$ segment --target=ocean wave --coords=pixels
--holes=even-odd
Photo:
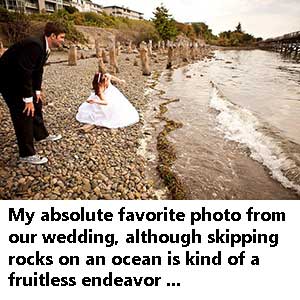
[[[218,129],[222,131],[226,139],[240,143],[247,146],[250,151],[250,157],[259,162],[268,168],[272,177],[279,182],[285,187],[295,190],[300,195],[300,167],[280,145],[276,139],[269,135],[264,131],[259,129],[264,127],[260,120],[253,113],[246,109],[232,103],[223,95],[216,85],[212,83],[212,88],[210,98],[210,107],[218,111],[217,119],[218,125]]]

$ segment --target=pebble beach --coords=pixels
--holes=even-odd
[[[124,93],[140,114],[140,122],[132,126],[119,129],[94,128],[86,132],[81,130],[82,124],[76,121],[75,116],[80,104],[87,99],[91,91],[91,79],[98,68],[97,59],[94,57],[79,59],[76,66],[68,66],[66,53],[53,52],[49,60],[50,64],[44,67],[43,89],[46,97],[46,104],[44,108],[44,115],[45,123],[50,134],[60,133],[64,138],[60,141],[49,143],[35,143],[37,154],[45,156],[49,159],[48,164],[37,166],[18,162],[18,151],[13,126],[5,102],[1,98],[0,105],[1,126],[0,135],[0,199],[7,199],[137,199],[155,199],[156,197],[145,174],[145,158],[137,153],[144,138],[143,126],[145,121],[143,116],[149,100],[145,94],[145,89],[151,77],[143,76],[139,61],[139,66],[134,66],[135,54],[121,54],[118,59],[120,73],[116,76],[126,80],[126,84],[117,87]],[[152,75],[165,68],[166,58],[163,58],[152,64]]]

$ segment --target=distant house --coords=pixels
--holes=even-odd
[[[110,15],[118,17],[123,17],[132,19],[136,19],[140,20],[144,18],[143,17],[144,14],[130,9],[123,6],[122,7],[118,6],[105,6],[107,7],[103,7],[103,11]]]
[[[96,4],[89,0],[68,0],[71,2],[71,6],[73,6],[77,8],[80,12],[96,12],[98,13],[103,11],[103,6]]]
[[[70,6],[76,7],[80,12],[102,12],[103,10],[101,5],[96,4],[89,0],[0,0],[0,6],[9,10],[16,11],[21,11],[27,13],[35,13],[44,12],[51,13],[59,9]]]

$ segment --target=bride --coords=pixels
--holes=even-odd
[[[116,128],[125,127],[137,123],[139,120],[139,116],[137,111],[127,99],[111,82],[112,81],[123,83],[126,81],[118,79],[118,78],[107,73],[96,73],[92,83],[93,87],[93,91],[87,100],[80,105],[76,118],[79,122],[99,126],[110,128]]]

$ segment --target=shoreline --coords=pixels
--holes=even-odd
[[[192,64],[185,68],[177,71],[173,74],[166,73],[160,86],[166,92],[169,99],[175,98],[179,96],[186,101],[171,104],[170,109],[167,114],[168,118],[184,124],[189,124],[187,128],[194,128],[193,132],[190,135],[187,130],[179,130],[170,135],[170,139],[174,144],[178,157],[172,167],[191,191],[192,193],[188,194],[188,199],[299,199],[299,194],[297,195],[296,191],[285,186],[273,176],[271,176],[270,171],[265,165],[258,162],[250,156],[251,152],[245,148],[243,150],[243,145],[237,142],[227,140],[220,131],[215,131],[210,134],[204,134],[210,132],[210,128],[217,128],[217,118],[209,118],[211,108],[206,97],[210,93],[211,87],[209,72],[200,73],[201,79],[200,84],[197,71],[203,69],[196,64],[194,68]],[[189,108],[189,104],[193,105],[203,113],[200,118],[204,120],[198,126],[197,118],[192,118],[195,116]],[[188,91],[193,87],[189,83],[201,85],[201,89],[198,89],[199,93],[192,94],[184,91]],[[214,109],[213,116],[217,116],[218,112]],[[187,84],[180,84],[185,80]],[[247,174],[252,174],[249,179]],[[227,187],[226,182],[231,182]],[[195,129],[200,129],[197,133]],[[218,182],[217,178],[222,178]],[[182,94],[179,90],[183,89]],[[193,78],[188,80],[185,78]],[[231,162],[227,164],[223,162]],[[249,185],[249,192],[247,188]]]

